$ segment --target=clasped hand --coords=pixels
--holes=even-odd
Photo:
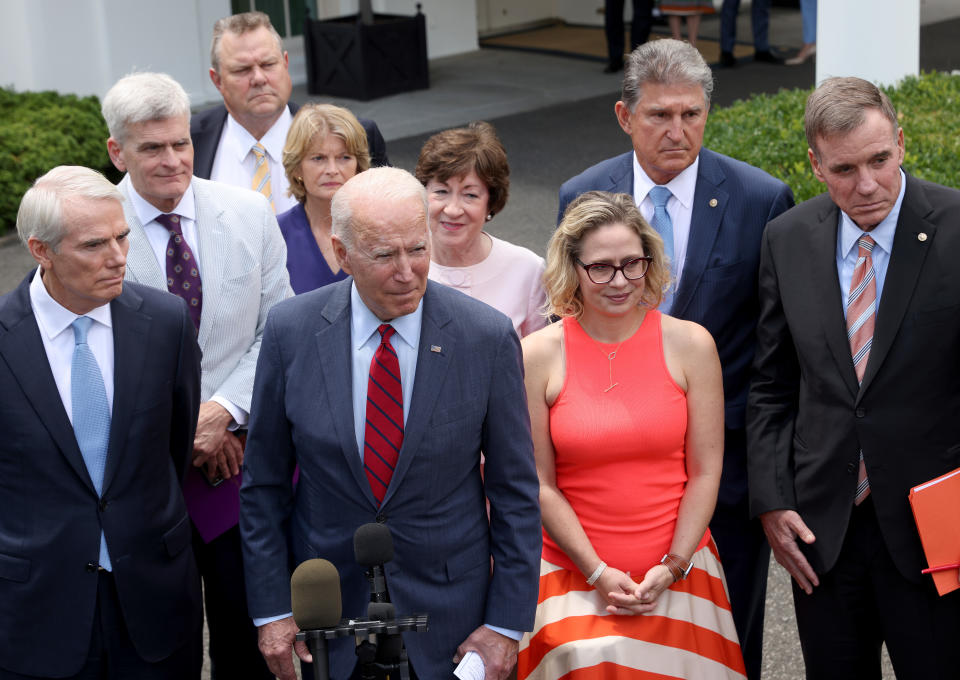
[[[632,615],[649,613],[655,609],[659,595],[674,583],[673,576],[665,565],[656,564],[648,570],[639,584],[634,581],[629,574],[608,566],[597,581],[595,587],[605,598],[609,604],[606,609],[610,614],[625,615]]]

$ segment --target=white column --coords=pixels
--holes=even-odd
[[[892,85],[907,76],[919,74],[920,0],[820,0],[818,4],[816,82],[835,76],[856,76],[881,85]]]

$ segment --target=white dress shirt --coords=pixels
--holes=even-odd
[[[210,178],[212,180],[251,190],[256,161],[251,149],[258,141],[228,113],[227,119],[215,155]],[[268,162],[275,213],[279,215],[297,204],[297,199],[287,195],[288,183],[282,161],[282,152],[292,120],[289,107],[285,107],[279,118],[259,141],[265,149]]]
[[[356,284],[351,283],[351,317],[352,391],[355,432],[359,453],[363,460],[367,391],[371,361],[381,339],[377,329],[384,322],[369,310],[357,291]],[[423,312],[422,299],[416,310],[409,314],[392,319],[389,323],[396,330],[389,342],[398,355],[403,395],[403,418],[406,425],[412,397]],[[520,640],[522,632],[484,624],[490,629],[515,640]],[[275,617],[254,618],[254,625],[258,627],[291,615],[283,614]]]
[[[31,306],[39,328],[44,350],[64,408],[72,426],[73,422],[71,387],[72,383],[72,361],[76,344],[74,331],[71,325],[80,315],[68,310],[52,298],[42,282],[41,271],[39,266],[29,288]],[[109,303],[89,311],[84,315],[94,320],[87,333],[87,344],[91,350],[100,369],[109,409],[112,415],[114,388],[114,344],[112,328],[112,315]],[[112,572],[112,566],[107,562],[100,566]],[[100,541],[106,541],[102,528]]]
[[[678,290],[685,259],[689,238],[699,162],[699,155],[694,162],[665,185],[673,194],[668,201],[666,208],[672,222],[674,241],[673,247],[674,257],[671,274],[674,281],[673,291]],[[633,193],[634,199],[642,215],[648,222],[652,222],[655,207],[648,194],[656,184],[645,174],[634,153],[633,160],[634,182]]]
[[[380,342],[380,335],[376,330],[384,322],[374,315],[365,304],[357,291],[356,284],[351,283],[352,390],[355,433],[361,460],[363,456],[368,383],[371,361]],[[403,395],[403,418],[406,425],[412,397],[423,312],[422,300],[416,310],[410,314],[392,319],[389,323],[396,330],[390,341],[398,357]]]
[[[130,203],[144,229],[151,248],[157,259],[161,271],[166,272],[166,252],[170,237],[169,232],[166,227],[156,221],[157,217],[164,213],[140,196],[131,182],[129,186]],[[193,253],[197,267],[200,273],[201,285],[203,280],[202,259],[199,248],[194,193],[191,185],[183,195],[177,205],[170,213],[179,215],[182,235]],[[234,421],[230,426],[231,430],[246,426],[250,415],[243,409],[224,398],[216,395],[210,398],[229,412]]]
[[[31,306],[39,328],[44,350],[66,413],[72,424],[73,419],[71,389],[72,362],[75,345],[75,337],[71,325],[80,315],[70,311],[53,299],[42,282],[39,266],[29,288]],[[114,345],[110,304],[105,304],[90,311],[84,315],[94,320],[88,332],[87,342],[100,368],[109,407],[112,413],[114,390]]]

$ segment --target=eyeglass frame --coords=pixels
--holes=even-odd
[[[639,280],[644,278],[653,260],[653,256],[639,256],[641,257],[632,258],[618,266],[609,263],[597,262],[587,264],[578,258],[574,258],[577,264],[579,264],[585,271],[589,280],[595,284],[602,285],[612,282],[619,271],[627,281],[632,281]],[[590,269],[597,266],[611,267],[613,272],[608,280],[604,281],[597,281],[592,278]],[[635,277],[631,277],[626,274],[625,268],[638,261],[646,261],[646,266],[640,276]]]

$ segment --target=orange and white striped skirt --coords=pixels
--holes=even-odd
[[[745,680],[745,669],[731,612],[725,580],[713,540],[693,555],[693,568],[686,580],[678,582],[659,596],[655,609],[648,614],[633,616],[612,615],[606,612],[607,601],[591,586],[587,586],[582,574],[541,560],[540,590],[534,630],[524,636],[520,644],[518,680],[664,680],[680,678],[694,680]]]

